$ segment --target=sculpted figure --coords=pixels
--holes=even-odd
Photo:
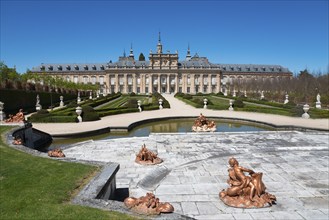
[[[15,145],[22,145],[23,141],[21,140],[23,139],[19,137],[15,137],[13,143]]]
[[[8,119],[5,120],[5,122],[23,122],[25,119],[23,111],[23,109],[19,109],[19,111],[16,115],[12,115],[10,114]]]
[[[222,201],[227,205],[237,207],[250,208],[270,206],[276,202],[276,197],[266,192],[265,191],[266,187],[262,181],[262,173],[255,173],[253,170],[245,168],[239,165],[238,161],[234,158],[230,158],[229,161],[230,168],[228,170],[229,174],[229,178],[227,182],[230,186],[228,189],[221,191],[219,195]],[[249,176],[246,176],[245,173],[249,173]]]
[[[51,157],[65,157],[65,154],[63,153],[61,149],[58,148],[53,150],[48,151],[48,156]]]
[[[147,165],[151,165],[158,164],[164,161],[158,157],[156,153],[153,152],[148,150],[145,145],[146,144],[143,144],[141,149],[137,155],[135,161],[140,164]]]
[[[214,121],[209,121],[201,112],[199,116],[195,121],[192,127],[192,131],[215,131],[216,129],[216,125]]]
[[[131,197],[129,197],[124,200],[124,204],[130,209],[131,209],[136,212],[142,214],[147,214],[145,215],[151,214],[155,214],[166,213],[170,213],[174,211],[174,208],[169,202],[161,203],[158,197],[157,199],[153,193],[146,193],[146,196],[143,196],[139,198]]]

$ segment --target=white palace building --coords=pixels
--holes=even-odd
[[[106,94],[114,92],[144,94],[155,92],[164,93],[175,93],[180,92],[192,94],[199,93],[217,93],[223,91],[223,85],[228,82],[233,84],[235,80],[245,80],[258,79],[256,80],[291,78],[292,74],[288,69],[278,65],[231,64],[216,64],[209,62],[206,57],[199,57],[197,54],[191,57],[189,46],[185,59],[179,60],[178,52],[172,53],[168,52],[164,53],[159,33],[159,37],[156,52],[149,51],[149,61],[144,61],[136,60],[131,46],[129,57],[125,54],[116,62],[80,64],[76,63],[64,64],[41,64],[40,66],[32,68],[31,72],[36,73],[48,74],[61,77],[68,81],[72,81],[76,83],[95,84],[100,84],[100,93]]]

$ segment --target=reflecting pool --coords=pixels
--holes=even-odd
[[[52,149],[58,147],[65,146],[70,144],[93,139],[94,140],[101,140],[117,138],[136,137],[140,137],[147,136],[151,133],[181,133],[192,132],[192,129],[191,129],[195,119],[188,119],[169,119],[161,121],[145,123],[134,128],[128,132],[113,132],[100,135],[86,137],[74,138],[67,138],[63,139],[55,138],[49,149]],[[261,131],[276,130],[269,126],[264,125],[255,123],[240,121],[239,122],[235,121],[207,118],[210,120],[214,120],[217,128],[215,132],[236,132],[257,131]]]

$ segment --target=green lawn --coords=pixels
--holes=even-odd
[[[134,219],[134,218],[120,213],[101,210],[72,204],[69,202],[74,193],[84,185],[99,169],[98,167],[74,163],[64,162],[33,156],[8,147],[4,142],[4,132],[8,131],[13,127],[4,126],[0,126],[0,135],[1,133],[0,147],[0,219]]]

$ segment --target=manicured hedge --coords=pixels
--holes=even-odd
[[[42,108],[48,108],[51,104],[51,102],[53,106],[59,106],[60,98],[61,94],[64,98],[64,101],[75,99],[77,95],[71,94],[51,93],[47,92],[18,90],[0,89],[0,101],[4,103],[4,111],[7,115],[10,114],[16,114],[21,107],[25,112],[30,113],[36,111],[35,107],[36,103],[36,96],[39,95],[40,101]]]

